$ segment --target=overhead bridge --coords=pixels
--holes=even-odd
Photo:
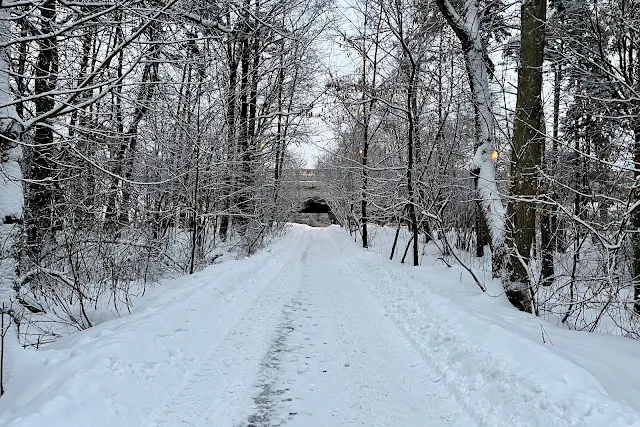
[[[315,169],[298,169],[295,185],[298,190],[298,195],[297,199],[298,205],[292,219],[293,222],[305,224],[317,227],[324,227],[336,223],[336,218],[332,211],[327,201],[328,197],[321,183],[317,178]]]

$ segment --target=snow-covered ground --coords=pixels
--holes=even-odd
[[[502,295],[482,295],[461,269],[444,267],[435,257],[423,259],[423,267],[413,268],[390,261],[373,250],[362,250],[338,227],[323,229],[294,225],[285,237],[254,257],[222,263],[158,287],[139,300],[133,314],[66,337],[38,352],[10,348],[7,393],[0,400],[0,426],[96,427],[189,426],[225,427],[410,426],[578,426],[593,427],[640,426],[640,374],[636,368],[640,357],[640,343],[625,338],[563,330],[510,308]]]

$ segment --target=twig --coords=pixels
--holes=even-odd
[[[549,335],[543,327],[541,323],[540,325],[541,329],[541,333],[542,339],[543,344],[546,344],[545,336],[545,334],[550,344],[553,345]]]
[[[5,330],[4,323],[5,307],[5,303],[3,303],[0,313],[1,320],[0,321],[1,334],[0,335],[0,396],[4,395],[4,388],[3,383],[4,379],[3,375],[4,369],[4,340],[6,332]]]
[[[445,233],[443,229],[442,237],[443,235],[443,240],[445,244],[450,251],[452,255],[456,260],[472,277],[476,283],[483,293],[486,293],[486,288],[480,281],[473,271],[465,264],[461,261],[459,257],[456,255],[454,250],[449,243],[446,236],[446,231]],[[442,221],[440,217],[435,215],[431,214],[425,212],[426,214],[440,224],[442,228]]]
[[[444,257],[439,257],[436,259],[443,261],[441,262],[445,263],[448,268],[451,268],[452,267],[451,264],[446,261]]]

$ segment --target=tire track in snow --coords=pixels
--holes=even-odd
[[[411,347],[415,348],[431,369],[437,372],[447,388],[455,395],[463,408],[482,426],[488,427],[507,426],[532,426],[533,418],[527,419],[527,423],[520,424],[518,415],[513,413],[514,407],[518,400],[532,402],[533,396],[522,397],[518,384],[507,384],[499,379],[505,377],[498,360],[493,363],[492,382],[484,377],[483,368],[489,361],[481,359],[482,349],[469,348],[470,344],[441,320],[426,311],[416,300],[406,283],[410,276],[388,271],[384,265],[375,265],[360,248],[334,241],[335,250],[344,254],[341,258],[345,260],[347,251],[352,262],[342,264],[359,277],[364,286],[370,290],[407,340]],[[508,401],[512,404],[506,423],[503,408]],[[496,395],[501,395],[508,392],[509,398],[500,400]],[[377,276],[375,282],[369,278],[373,275]]]
[[[399,323],[396,315],[391,311],[386,303],[380,299],[380,293],[372,293],[372,295],[386,312],[405,339],[403,345],[403,350],[407,352],[417,352],[422,359],[422,363],[412,367],[420,377],[428,378],[430,382],[437,383],[441,386],[443,381],[446,385],[445,388],[449,394],[453,395],[460,406],[460,408],[470,419],[474,419],[476,425],[488,427],[497,427],[499,424],[491,424],[487,425],[483,420],[473,400],[469,400],[464,394],[459,392],[460,388],[466,388],[465,384],[460,382],[456,383],[449,380],[437,361],[430,357],[423,349],[416,345],[415,337],[408,334],[403,325]],[[345,270],[351,272],[348,274],[358,277],[358,280],[364,288],[371,289],[371,283],[365,278],[377,269],[370,269],[371,266],[365,269],[356,268],[353,264],[353,258],[350,263],[344,262],[341,263]],[[385,282],[384,285],[391,289],[398,285],[396,282]],[[386,277],[382,274],[377,276],[378,280],[381,281]],[[425,322],[422,324],[429,324],[429,322]],[[455,359],[451,361],[455,364]],[[346,259],[343,255],[342,259]]]
[[[252,411],[236,427],[309,427],[314,426],[421,427],[426,426],[471,427],[476,425],[458,407],[456,402],[439,382],[439,375],[431,370],[380,309],[371,305],[377,303],[361,284],[359,278],[342,266],[341,254],[334,251],[325,232],[314,231],[305,237],[312,240],[309,263],[303,262],[304,287],[286,308],[282,323],[262,363],[262,368],[253,398]]]
[[[338,338],[338,346],[346,357],[345,382],[351,387],[350,403],[353,413],[344,422],[350,425],[385,426],[445,426],[470,427],[477,426],[474,417],[474,412],[467,409],[448,386],[444,385],[438,372],[421,356],[387,315],[378,298],[370,292],[363,279],[365,277],[377,278],[372,268],[355,268],[352,257],[336,245],[333,236],[327,235],[324,252],[331,253],[332,270],[327,279],[331,285],[326,289],[319,288],[318,292],[326,301],[327,317],[333,324],[334,333]]]
[[[281,253],[274,254],[253,277],[249,277],[245,281],[263,281],[264,285],[225,335],[209,346],[203,354],[184,367],[185,371],[182,383],[178,385],[167,402],[152,414],[150,425],[156,427],[170,427],[187,425],[197,427],[228,427],[235,424],[238,414],[243,412],[243,408],[252,394],[261,356],[265,353],[283,314],[283,308],[294,292],[298,282],[299,268],[295,268],[303,241],[297,238],[296,244],[286,250],[292,255],[283,261]],[[213,315],[208,319],[216,319]]]
[[[254,412],[248,416],[246,422],[241,423],[237,427],[275,427],[283,425],[297,414],[293,412],[288,412],[286,420],[278,419],[286,403],[292,400],[288,388],[278,388],[278,380],[283,362],[283,354],[292,351],[287,345],[290,336],[296,328],[294,324],[295,315],[304,307],[298,296],[285,306],[284,318],[272,343],[261,364],[260,376],[256,385],[258,393],[252,397],[255,407]]]
[[[298,414],[288,410],[289,404],[295,396],[291,396],[290,389],[283,385],[278,387],[283,365],[288,362],[283,360],[283,356],[301,350],[292,347],[291,336],[296,329],[303,329],[304,325],[298,321],[298,315],[308,309],[303,301],[302,291],[300,289],[294,298],[284,306],[283,319],[260,365],[260,372],[256,386],[256,391],[252,398],[254,405],[252,413],[247,416],[246,421],[239,423],[236,427],[279,427],[291,420]],[[301,272],[300,281],[306,282],[305,273],[308,267],[309,249],[308,246],[301,256]]]

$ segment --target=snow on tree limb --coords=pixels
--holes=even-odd
[[[496,181],[496,169],[491,157],[495,149],[494,137],[495,131],[495,119],[492,109],[489,82],[493,67],[490,62],[481,38],[478,0],[470,0],[466,2],[464,16],[455,9],[450,0],[436,0],[436,4],[443,14],[446,20],[461,42],[464,53],[471,90],[479,125],[477,139],[477,146],[472,162],[472,173],[477,176],[477,189],[492,239],[493,247],[498,249],[505,244],[505,209],[499,193]]]

